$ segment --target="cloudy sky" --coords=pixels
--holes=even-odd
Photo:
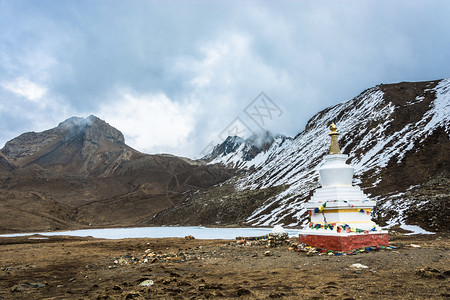
[[[218,143],[229,133],[238,132],[244,135],[265,130],[293,136],[303,130],[307,120],[321,109],[352,98],[367,88],[381,83],[434,80],[450,76],[450,1],[207,1],[101,1],[66,0],[47,1],[0,0],[0,148],[10,139],[26,131],[40,131],[54,127],[70,116],[86,117],[92,114],[103,119],[123,132],[129,145],[146,153],[169,153],[199,158],[208,146]]]

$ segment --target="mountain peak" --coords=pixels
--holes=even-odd
[[[249,167],[255,163],[250,164],[247,162],[253,161],[257,156],[266,152],[276,140],[283,141],[288,138],[281,134],[275,135],[268,131],[266,131],[260,134],[254,134],[246,139],[238,136],[228,136],[224,142],[215,146],[211,153],[203,158],[205,160],[212,164],[219,163],[237,168]]]
[[[86,118],[76,117],[72,117],[60,123],[57,127],[41,132],[27,132],[7,142],[1,152],[15,165],[19,166],[33,162],[47,166],[54,164],[57,165],[67,165],[71,159],[79,155],[82,160],[88,159],[96,153],[121,151],[126,148],[130,148],[126,146],[123,134],[118,130],[96,116],[92,115]]]
[[[122,133],[118,130],[99,118],[93,115],[91,115],[85,118],[79,117],[72,117],[67,119],[59,124],[55,129],[58,130],[63,130],[65,133],[65,140],[72,138],[77,135],[84,134],[86,139],[93,141],[97,141],[103,138],[109,139],[114,142],[124,143],[125,141]]]
[[[57,128],[65,130],[74,127],[85,128],[86,126],[103,121],[101,119],[93,115],[91,115],[85,118],[81,117],[73,116],[63,121],[58,124]]]
[[[91,114],[90,116],[86,118],[78,117],[74,116],[69,118],[58,124],[58,128],[66,129],[72,127],[80,127],[85,126],[91,123],[94,118],[97,119],[99,119]]]

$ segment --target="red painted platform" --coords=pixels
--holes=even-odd
[[[342,251],[348,251],[354,249],[371,246],[389,246],[388,233],[380,233],[378,234],[362,234],[346,236],[313,235],[311,234],[299,234],[299,241],[308,245],[308,246],[320,248],[329,250]]]

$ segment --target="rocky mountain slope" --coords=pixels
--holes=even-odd
[[[111,165],[117,161],[129,159],[133,154],[138,156],[138,152],[125,145],[123,136],[121,132],[94,116],[90,116],[86,119],[74,117],[69,119],[61,123],[55,128],[38,133],[34,132],[27,132],[12,140],[7,142],[1,152],[15,167],[25,167],[31,165],[37,165],[45,169],[68,173],[99,175],[107,171],[112,172]]]
[[[203,189],[224,181],[234,175],[233,171],[218,165],[208,165],[169,155],[149,155],[141,153],[126,145],[122,133],[94,115],[87,118],[71,118],[61,123],[55,128],[38,133],[32,132],[26,133],[6,143],[0,154],[0,211],[3,217],[0,221],[0,232],[49,230],[88,227],[144,225],[156,213],[172,206],[183,200],[191,192]]]
[[[233,193],[239,194],[279,187],[276,195],[270,195],[246,217],[244,223],[261,226],[280,224],[297,227],[307,221],[306,212],[302,205],[319,185],[317,169],[329,148],[328,125],[334,121],[339,128],[342,153],[349,154],[348,162],[355,167],[355,180],[370,197],[377,200],[377,206],[374,212],[374,220],[382,225],[399,225],[406,224],[417,225],[429,231],[448,231],[449,206],[450,126],[450,78],[437,81],[380,85],[368,89],[356,97],[319,112],[308,121],[305,130],[292,139],[275,139],[267,150],[261,151],[251,160],[244,159],[246,149],[242,147],[242,140],[235,138],[229,139],[224,143],[238,145],[229,148],[219,145],[215,150],[222,149],[223,156],[214,154],[213,162],[227,164],[232,161],[235,166],[255,168],[235,182],[228,182],[233,188]],[[171,215],[179,214],[183,211],[182,207],[189,207],[193,205],[199,209],[198,198],[215,199],[216,206],[222,206],[226,212],[232,204],[226,194],[214,192],[217,188],[200,195],[194,195],[178,205],[162,212],[155,217],[155,221],[169,220]],[[200,218],[197,223],[204,224]]]

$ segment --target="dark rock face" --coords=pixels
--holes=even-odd
[[[212,163],[219,163],[230,167],[241,168],[245,167],[246,163],[247,162],[251,161],[261,153],[269,150],[269,149],[277,140],[281,143],[290,138],[280,135],[273,135],[267,131],[260,135],[254,134],[246,139],[236,136],[229,136],[223,143],[216,145],[210,154],[202,158],[202,160]]]
[[[2,153],[6,156],[13,161],[16,161],[26,157],[30,156],[35,153],[42,148],[56,141],[60,136],[60,134],[53,132],[45,132],[41,133],[29,132],[23,134],[16,138],[6,143],[3,149],[1,149]]]
[[[204,159],[210,161],[218,157],[224,156],[237,151],[239,147],[243,144],[245,140],[243,138],[236,136],[228,136],[224,142],[220,144],[215,146],[210,155],[209,155],[202,159]]]
[[[14,168],[14,167],[4,155],[0,153],[0,174],[7,174],[13,170]]]

